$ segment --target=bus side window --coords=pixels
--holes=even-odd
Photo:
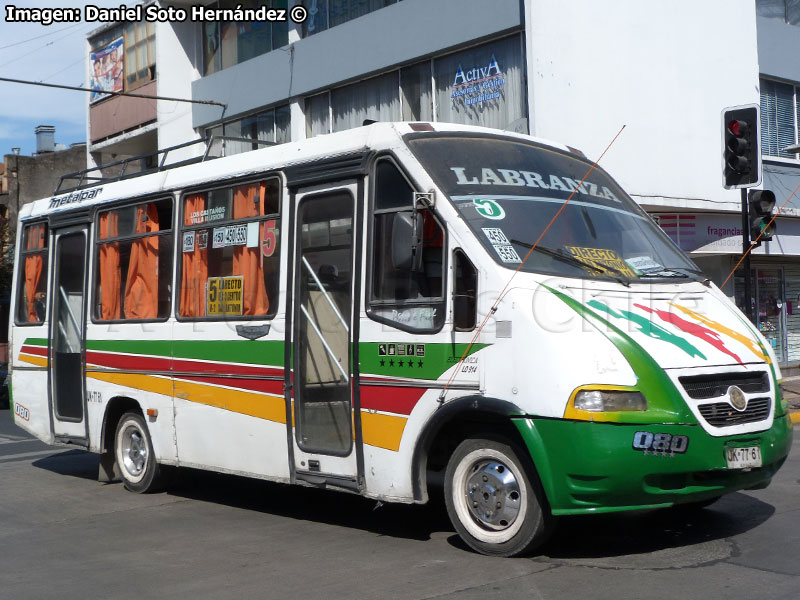
[[[213,189],[183,196],[183,216],[178,317],[185,318],[226,317],[240,316],[271,317],[277,312],[279,281],[280,184],[277,178]]]
[[[171,199],[166,199],[126,206],[98,213],[97,230],[97,250],[94,318],[98,321],[147,320],[167,318],[170,312],[170,284],[172,273],[172,254],[173,246],[172,225],[173,203]]]
[[[20,254],[20,259],[16,323],[21,324],[37,324],[44,321],[46,313],[46,299],[48,252],[48,228],[45,222],[25,226],[21,240],[23,249]]]
[[[477,293],[477,271],[472,263],[461,249],[456,249],[453,256],[454,264],[453,315],[453,326],[456,331],[470,331],[475,328],[477,319],[476,307]]]
[[[377,161],[375,169],[372,244],[372,280],[370,294],[370,315],[377,320],[388,322],[404,329],[416,331],[438,331],[444,323],[444,303],[445,231],[432,212],[424,207],[412,212],[414,189],[399,169],[388,158]]]

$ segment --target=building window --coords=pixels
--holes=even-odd
[[[291,128],[290,109],[289,105],[283,105],[253,115],[212,127],[206,130],[206,137],[212,136],[237,139],[224,139],[215,141],[211,149],[211,155],[216,156],[228,156],[261,148],[269,145],[260,142],[267,142],[271,144],[282,144],[291,141]]]
[[[125,50],[124,60],[126,89],[130,90],[155,80],[155,24],[150,22],[127,22],[124,28]]]
[[[396,3],[401,0],[304,0],[303,5],[308,9],[308,16],[303,25],[303,32],[304,38],[362,16],[379,9]]]
[[[172,200],[167,199],[127,206],[99,213],[97,227],[97,262],[94,316],[96,321],[149,320],[167,318],[170,312],[173,244],[172,239]]]
[[[526,114],[521,40],[518,35],[439,58],[434,60],[435,95],[437,112],[436,119],[440,121],[471,125],[479,125],[504,130],[513,128]]]
[[[308,137],[358,127],[367,119],[379,121],[410,120],[437,121],[489,127],[504,130],[527,131],[521,36],[517,35],[416,64],[356,83],[334,89],[306,99],[306,128]]]
[[[365,81],[332,90],[330,96],[332,119],[332,131],[337,132],[361,126],[368,119],[385,122],[399,120],[401,114],[398,87],[398,72],[394,71]]]
[[[800,24],[800,1],[796,0],[756,0],[757,14],[762,17],[780,19],[787,23],[794,25]]]
[[[279,227],[280,187],[277,178],[244,184],[188,194],[183,197],[183,215],[179,313],[181,318],[224,318],[237,316],[266,317],[274,315],[278,308]]]
[[[760,79],[761,142],[763,155],[777,157],[796,158],[796,155],[783,152],[783,148],[795,144],[797,140],[797,88],[790,84],[764,79]]]
[[[235,65],[288,44],[288,21],[276,22],[244,21],[246,22],[207,22],[202,25],[203,53],[204,57],[203,74],[207,75]],[[288,10],[288,0],[273,0],[269,1],[251,0],[220,0],[212,3],[210,7],[226,9],[267,7]]]
[[[432,61],[426,61],[400,70],[400,77],[402,112],[402,119],[408,121],[434,121],[432,98]]]
[[[325,92],[320,94],[306,99],[305,107],[306,123],[306,133],[307,137],[313,137],[319,135],[331,133],[330,124],[330,92]]]

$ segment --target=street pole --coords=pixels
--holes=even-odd
[[[744,275],[744,311],[751,322],[755,323],[755,317],[752,300],[752,286],[750,256],[748,251],[750,246],[749,231],[748,196],[748,192],[747,188],[741,188],[742,233],[742,254],[746,253],[743,263]]]

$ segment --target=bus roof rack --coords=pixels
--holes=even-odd
[[[251,144],[255,146],[269,146],[277,144],[271,141],[227,136],[212,135],[206,138],[201,138],[148,153],[131,157],[68,174],[62,175],[54,192],[55,195],[101,184],[137,177],[178,167],[203,162],[220,156],[210,156],[212,148],[220,147],[224,156],[225,142],[234,142],[242,144]],[[167,159],[169,152],[198,144],[205,143],[205,149],[202,155],[167,164]],[[128,172],[129,164],[159,156],[161,156],[157,166],[144,168],[132,173]],[[109,170],[113,170],[113,174],[108,174]]]

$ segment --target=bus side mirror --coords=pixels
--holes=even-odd
[[[392,225],[392,260],[393,268],[397,270],[416,271],[421,270],[422,260],[422,241],[423,219],[422,214],[415,212],[398,212],[394,214]]]

